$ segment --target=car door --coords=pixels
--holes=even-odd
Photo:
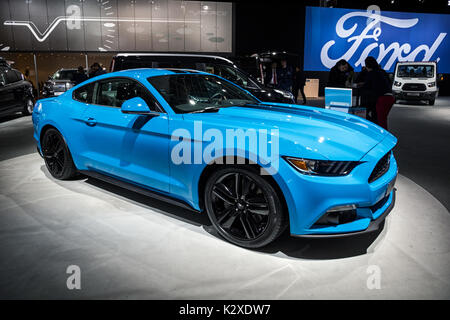
[[[168,142],[170,138],[168,134],[168,116],[163,111],[150,93],[143,85],[132,79],[126,78],[110,78],[105,80],[98,81],[94,90],[93,104],[89,105],[82,116],[85,126],[82,134],[86,145],[84,156],[86,160],[86,166],[90,169],[140,185],[161,191],[169,192]],[[120,108],[123,102],[136,96],[140,97],[146,101],[151,111],[161,112],[158,116],[127,114],[122,113]]]
[[[10,107],[11,102],[13,99],[13,93],[9,87],[7,85],[5,72],[2,70],[0,70],[0,114],[7,112],[7,111]]]
[[[16,89],[16,76],[13,69],[7,69],[0,72],[0,81],[3,85],[0,86],[0,113],[4,113],[8,112],[18,106],[18,102],[16,99],[15,91]]]
[[[7,74],[7,80],[13,92],[13,106],[16,107],[22,107],[23,105],[24,97],[23,90],[24,82],[23,77],[21,73],[15,70],[9,70]]]

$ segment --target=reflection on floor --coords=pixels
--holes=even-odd
[[[207,217],[164,204],[98,181],[84,178],[71,181],[56,181],[50,177],[40,157],[35,153],[0,162],[0,282],[0,298],[116,298],[271,299],[359,299],[450,298],[450,223],[448,211],[438,201],[422,188],[403,176],[399,176],[397,184],[397,203],[380,234],[340,239],[316,240],[295,239],[285,235],[268,247],[258,251],[245,250],[221,240],[212,230]],[[81,268],[81,290],[68,290],[66,284],[69,275],[66,271],[71,264]],[[369,289],[367,285],[375,271],[380,275],[380,289]]]

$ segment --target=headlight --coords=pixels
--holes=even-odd
[[[343,176],[347,175],[358,165],[362,163],[358,161],[339,161],[319,160],[315,160],[299,158],[285,157],[285,160],[289,163],[296,169],[302,173],[310,175],[333,176]]]
[[[394,86],[400,87],[402,83],[397,81],[394,81]]]
[[[290,92],[277,89],[274,89],[274,91],[276,91],[278,93],[282,94],[285,98],[292,99],[294,98],[293,94]]]
[[[436,86],[436,82],[430,82],[429,84],[428,82],[428,87],[435,87]]]
[[[66,86],[65,84],[66,88],[66,90],[68,90],[72,88],[73,86],[74,85],[70,82],[66,82]]]

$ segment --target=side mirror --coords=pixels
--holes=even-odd
[[[143,99],[139,97],[135,97],[135,98],[130,99],[123,102],[121,108],[121,112],[127,114],[148,115],[155,116],[159,116],[158,112],[151,111],[146,103]]]

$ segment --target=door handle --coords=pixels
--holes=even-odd
[[[85,123],[89,126],[94,126],[98,123],[97,122],[94,118],[90,117],[86,119],[85,118]]]

